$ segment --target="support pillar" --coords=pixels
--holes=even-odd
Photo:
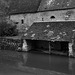
[[[28,41],[24,40],[23,41],[22,51],[26,51],[27,52],[28,51],[28,47],[27,42]]]
[[[69,49],[69,57],[73,56],[73,43],[69,43],[69,47],[68,45]]]

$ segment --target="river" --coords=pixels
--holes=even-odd
[[[75,75],[75,58],[71,58],[64,56],[55,55],[51,55],[39,52],[34,51],[28,52],[22,52],[12,51],[4,50],[0,50],[0,75],[6,75],[7,74],[8,75],[8,73],[12,73],[11,75],[13,75],[13,73],[18,73],[17,74],[19,75],[20,73],[18,72],[22,71],[22,69],[26,68],[24,67],[29,67],[39,69],[48,70],[57,72],[62,73],[73,75]],[[18,69],[17,70],[17,71],[14,70]],[[27,73],[26,75],[28,75]],[[31,75],[33,75],[32,73]]]

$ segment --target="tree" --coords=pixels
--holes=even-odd
[[[8,22],[1,22],[0,25],[0,36],[14,36],[18,35],[18,30],[16,28],[18,27],[16,25],[12,25],[7,23]]]

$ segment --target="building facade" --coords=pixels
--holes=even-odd
[[[65,0],[67,1],[63,0],[61,1],[59,0],[42,0],[38,8],[37,12],[31,13],[30,12],[28,13],[23,14],[13,15],[10,16],[10,20],[11,20],[17,24],[17,28],[22,32],[26,32],[24,34],[24,39],[39,40],[44,40],[46,39],[48,41],[68,41],[69,43],[68,48],[69,46],[68,50],[69,48],[69,56],[72,55],[73,55],[73,50],[74,52],[73,48],[75,44],[74,45],[75,31],[75,10],[74,6],[75,4],[74,0]],[[43,35],[42,36],[43,31],[41,31],[45,28],[42,28],[46,26],[48,28],[48,32],[46,28],[44,31],[45,32],[47,33]],[[53,28],[51,27],[54,26]],[[36,32],[39,31],[38,33]],[[29,34],[32,33],[31,35]],[[35,27],[37,26],[37,28]],[[45,35],[45,39],[44,37]],[[41,27],[38,27],[39,26]],[[36,28],[36,31],[35,29]]]

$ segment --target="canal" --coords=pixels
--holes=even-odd
[[[44,73],[45,71],[50,71],[54,72],[61,73],[64,75],[66,74],[67,75],[67,74],[71,75],[75,75],[75,58],[70,58],[66,56],[52,55],[50,55],[43,53],[35,51],[31,51],[27,53],[28,52],[20,52],[14,51],[4,50],[0,50],[0,75],[14,75],[12,74],[17,75],[56,75],[56,74],[46,74]],[[34,71],[33,73],[33,69],[35,72],[36,68],[39,72],[39,74],[36,74]],[[43,72],[42,70],[43,73],[41,74],[40,73],[39,69],[44,70]],[[58,74],[57,75],[61,75],[62,74]]]

